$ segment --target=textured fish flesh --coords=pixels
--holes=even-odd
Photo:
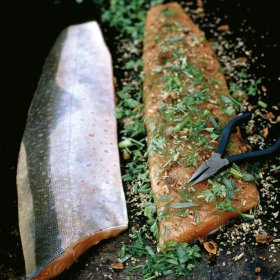
[[[116,119],[114,114],[115,104],[111,56],[104,42],[100,28],[96,22],[90,22],[71,26],[61,33],[46,60],[40,80],[29,111],[26,125],[20,149],[17,174],[17,183],[20,232],[25,262],[27,279],[51,279],[70,266],[86,250],[103,239],[114,236],[127,228],[128,222],[125,199],[121,179],[117,139]]]
[[[159,243],[165,245],[167,241],[188,242],[201,238],[228,222],[232,218],[253,208],[258,202],[259,197],[255,183],[246,182],[227,173],[220,179],[214,179],[192,186],[187,182],[195,170],[217,147],[218,136],[227,121],[234,117],[231,99],[221,67],[210,45],[206,40],[203,34],[177,2],[153,7],[149,12],[146,20],[143,58],[144,62],[144,78],[145,112],[148,135],[149,168],[151,183],[157,206],[159,221]],[[242,141],[239,133],[234,133],[230,141],[229,154],[236,154],[246,151],[246,146]]]

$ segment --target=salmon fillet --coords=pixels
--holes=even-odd
[[[226,196],[225,192],[229,192],[224,183],[223,179],[213,179],[191,186],[187,182],[197,167],[216,149],[221,131],[227,121],[235,116],[229,104],[231,99],[221,67],[211,47],[210,43],[205,40],[204,34],[177,3],[170,3],[152,8],[148,13],[145,26],[144,51],[143,55],[144,67],[144,86],[146,127],[148,132],[149,171],[152,188],[157,206],[159,233],[159,244],[164,244],[168,241],[189,242],[203,237],[226,223],[240,212],[246,212],[255,206],[258,202],[259,197],[255,183],[244,181],[240,178],[234,179],[228,174],[227,182],[235,186],[235,191],[230,194],[230,199]],[[246,148],[238,133],[234,133],[230,141],[229,154],[235,154],[245,152]],[[232,208],[227,207],[225,212],[220,209],[226,203],[231,203]],[[218,194],[214,192],[218,190],[225,193]],[[214,200],[210,195],[217,195]]]
[[[121,179],[118,148],[116,119],[114,115],[115,106],[111,58],[98,25],[95,21],[72,26],[62,32],[46,60],[40,80],[30,108],[18,158],[17,183],[20,233],[25,261],[27,279],[51,279],[70,266],[86,250],[103,239],[114,236],[127,228],[128,222],[125,199]]]

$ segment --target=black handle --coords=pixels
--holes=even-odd
[[[225,152],[230,136],[232,130],[235,126],[249,118],[252,115],[250,114],[252,113],[248,112],[246,113],[245,113],[236,117],[227,123],[221,135],[219,144],[218,145],[216,152],[223,156]]]
[[[275,143],[275,144],[268,148],[264,150],[253,151],[251,152],[240,154],[235,155],[227,157],[227,158],[229,161],[229,163],[251,159],[253,159],[257,161],[261,159],[265,159],[265,158],[274,154],[275,154],[280,151],[280,138],[278,138],[278,139]]]

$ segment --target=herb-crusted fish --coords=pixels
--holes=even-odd
[[[51,279],[67,268],[86,250],[103,239],[114,236],[127,228],[128,222],[125,199],[122,186],[118,153],[113,82],[111,56],[105,44],[97,22],[89,22],[83,24],[72,26],[63,31],[56,42],[45,63],[42,75],[29,112],[20,150],[17,175],[19,218],[19,224],[26,269],[27,279]]]
[[[163,4],[150,10],[146,19],[144,46],[144,86],[146,123],[148,134],[149,169],[152,188],[154,193],[157,206],[159,223],[159,243],[165,243],[170,240],[181,242],[188,242],[203,237],[212,231],[227,223],[229,219],[247,211],[254,207],[258,202],[258,192],[255,184],[244,180],[251,176],[243,176],[239,169],[232,169],[223,173],[217,178],[192,186],[187,182],[198,165],[212,154],[217,145],[218,136],[226,122],[234,116],[234,101],[228,91],[224,75],[220,70],[220,65],[210,45],[205,39],[204,35],[177,3]],[[231,139],[229,154],[242,153],[246,147],[240,138],[238,133],[234,133]]]

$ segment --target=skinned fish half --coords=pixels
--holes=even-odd
[[[220,130],[235,115],[227,113],[230,108],[222,100],[230,100],[231,96],[227,87],[226,80],[214,51],[202,32],[177,2],[155,6],[148,13],[145,27],[144,50],[143,58],[144,64],[144,79],[143,90],[145,97],[145,113],[148,135],[149,169],[151,184],[155,198],[159,220],[159,244],[164,245],[171,241],[182,242],[190,242],[206,236],[227,223],[230,219],[248,211],[258,204],[259,197],[255,182],[246,182],[241,177],[236,178],[228,174],[228,178],[206,180],[193,186],[188,181],[198,166],[215,151],[219,140]],[[240,133],[233,133],[229,143],[228,154],[238,154],[246,151],[246,146],[240,137]],[[214,198],[214,187],[226,190],[223,194],[218,195]]]
[[[115,103],[111,57],[103,39],[102,34],[96,21],[71,26],[63,31],[57,40],[45,63],[39,84],[30,108],[20,150],[17,174],[17,183],[20,233],[25,261],[27,279],[51,279],[67,268],[84,252],[99,241],[116,235],[127,228],[128,222],[125,198],[122,185],[118,152],[116,119],[114,113]]]

